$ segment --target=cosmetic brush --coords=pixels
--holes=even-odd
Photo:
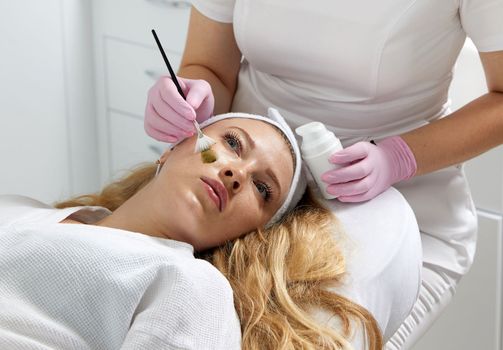
[[[197,120],[194,120],[194,125],[197,131],[198,135],[195,148],[195,153],[201,153],[201,158],[204,163],[210,163],[215,162],[217,158],[215,152],[211,150],[211,146],[216,143],[213,139],[206,135],[202,132],[198,123]],[[170,74],[171,78],[175,85],[179,93],[185,101],[186,98],[174,72],[171,66],[163,48],[157,35],[154,29],[152,29],[152,33],[159,49]]]

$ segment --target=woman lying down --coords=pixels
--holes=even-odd
[[[52,207],[26,197],[0,195],[0,349],[6,349],[327,349],[379,349],[410,311],[418,290],[420,258],[418,239],[386,234],[391,246],[373,261],[357,258],[362,250],[351,236],[348,240],[331,209],[320,206],[311,190],[306,191],[306,181],[297,144],[291,130],[279,114],[269,118],[246,114],[230,113],[211,118],[203,124],[205,134],[218,141],[212,148],[219,159],[206,165],[194,151],[195,137],[186,139],[164,153],[158,163],[138,168],[124,178],[107,186],[100,194],[81,196]],[[352,250],[359,273],[347,272],[347,246],[357,246]],[[373,255],[384,246],[377,243],[366,251]],[[340,210],[350,219],[351,205]],[[370,237],[380,232],[366,232]]]

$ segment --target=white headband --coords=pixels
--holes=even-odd
[[[268,117],[253,114],[232,112],[213,116],[200,124],[201,129],[214,123],[224,119],[235,118],[241,118],[261,120],[277,127],[287,138],[291,145],[295,155],[295,167],[293,176],[289,191],[285,200],[281,206],[266,225],[266,229],[271,226],[282,218],[284,214],[293,209],[298,203],[305,191],[307,184],[306,178],[299,147],[293,132],[284,119],[276,109],[272,108],[268,108]],[[173,146],[177,144],[176,142]]]

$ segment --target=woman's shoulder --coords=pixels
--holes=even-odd
[[[176,268],[185,286],[190,288],[190,293],[200,293],[202,296],[209,292],[223,296],[226,299],[232,299],[232,289],[226,277],[213,265],[205,260],[191,257],[189,258],[178,259],[176,263]]]

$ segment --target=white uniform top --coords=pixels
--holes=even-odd
[[[252,0],[192,0],[193,5],[206,16],[219,22],[233,22],[235,38],[245,60],[241,66],[237,91],[233,101],[232,111],[265,114],[268,107],[276,107],[293,127],[315,120],[322,122],[340,138],[344,146],[363,140],[398,134],[421,126],[448,113],[448,88],[452,78],[452,68],[468,34],[480,51],[503,50],[503,1],[499,0],[390,0],[378,1],[362,0],[352,1],[330,0],[301,1],[281,0],[262,1]]]
[[[152,237],[129,231],[82,224],[63,224],[57,223],[74,212],[72,217],[90,223],[95,222],[110,212],[100,207],[81,207],[62,209],[51,208],[37,201],[22,196],[0,196],[0,349],[101,349],[105,350],[120,349],[239,349],[241,336],[239,320],[234,308],[232,290],[228,282],[215,267],[203,260],[194,258],[192,246],[182,242]]]

